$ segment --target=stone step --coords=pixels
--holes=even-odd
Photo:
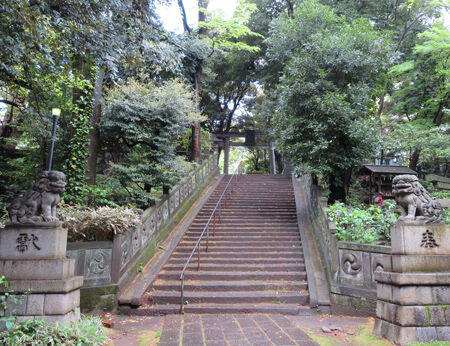
[[[250,281],[261,280],[274,281],[272,280],[302,281],[306,280],[306,272],[302,271],[292,272],[280,271],[282,272],[204,272],[195,270],[193,271],[187,271],[184,277],[190,280],[215,281],[241,281],[246,280]],[[179,280],[181,271],[172,271],[162,270],[157,277],[158,279],[171,280]]]
[[[297,245],[292,245],[288,247],[280,246],[269,246],[271,245],[265,246],[251,247],[225,246],[214,246],[214,249],[210,249],[216,252],[263,252],[269,250],[279,252],[281,253],[286,251],[291,252],[292,250],[296,250],[301,251],[301,244]],[[175,249],[174,253],[191,253],[194,247],[190,246],[183,246],[181,244]],[[205,243],[203,242],[201,245],[201,251],[204,252]]]
[[[309,299],[309,296],[307,292],[270,292],[262,291],[244,292],[240,291],[232,292],[196,292],[184,290],[184,300],[185,305],[200,303],[230,304],[243,303],[269,303],[276,304],[287,303],[304,305],[308,303]],[[168,291],[152,291],[152,301],[158,304],[176,304],[180,302],[180,292]]]
[[[275,241],[280,240],[284,242],[288,241],[291,242],[300,242],[300,235],[283,235],[275,234],[269,235],[261,234],[250,236],[247,234],[240,234],[230,235],[226,233],[220,233],[216,231],[215,236],[212,235],[210,229],[210,236],[213,241],[217,242],[236,241],[240,242],[245,241]],[[200,232],[192,234],[187,233],[183,239],[187,242],[197,241],[199,237]]]
[[[207,313],[230,313],[253,312],[297,314],[308,310],[303,307],[309,302],[309,297],[300,235],[297,222],[296,207],[292,184],[290,176],[268,175],[241,176],[239,182],[233,186],[232,195],[225,195],[221,205],[221,219],[217,217],[214,237],[212,222],[209,229],[208,252],[206,252],[206,237],[202,239],[200,251],[200,270],[197,272],[197,253],[195,253],[186,271],[184,284],[185,294],[184,300],[189,302],[184,307],[184,312]],[[225,177],[217,189],[199,212],[182,239],[145,295],[146,305],[127,313],[133,314],[152,315],[180,312],[181,272],[213,212],[229,178]]]
[[[220,252],[214,251],[214,253],[202,253],[201,256],[202,259],[219,259],[221,258],[226,259],[230,258],[241,259],[263,259],[265,258],[270,259],[274,258],[285,259],[303,259],[303,252],[295,251],[289,252],[287,251],[282,253],[276,252],[272,252],[266,251],[258,253],[259,252],[246,253],[224,252]],[[190,253],[185,252],[183,253],[173,253],[171,258],[176,259],[183,259],[186,261]]]
[[[184,305],[184,314],[202,314],[247,313],[282,314],[287,315],[309,316],[314,314],[314,311],[309,308],[310,307],[294,304],[266,304],[192,304]],[[124,306],[119,307],[119,312],[124,315],[147,316],[158,316],[170,314],[180,314],[180,304],[167,304],[165,305],[145,305],[135,309]]]
[[[268,240],[276,238],[287,240],[296,240],[300,241],[299,232],[263,232],[259,233],[243,232],[231,232],[221,231],[216,228],[215,231],[215,235],[211,236],[218,239],[237,239],[241,238],[246,239],[259,238],[263,240]],[[197,240],[202,232],[203,231],[198,230],[198,231],[187,232],[185,236],[185,240]],[[210,228],[210,236],[213,231]]]
[[[216,224],[215,228],[216,232],[222,232],[226,234],[243,234],[251,236],[256,235],[298,235],[299,231],[297,226],[274,226],[270,227],[263,225],[259,227],[252,226],[238,227],[231,226],[220,224]],[[195,227],[191,226],[186,234],[194,233],[199,234],[204,230],[204,224],[202,228],[201,226]]]
[[[292,217],[276,217],[272,215],[269,217],[263,215],[259,217],[253,216],[246,216],[244,212],[240,217],[238,216],[231,216],[227,218],[223,214],[219,222],[224,222],[225,218],[226,220],[226,224],[230,225],[231,224],[239,224],[248,225],[252,224],[259,225],[259,224],[264,225],[270,225],[272,224],[277,225],[281,223],[283,225],[287,224],[291,226],[296,225],[296,218]],[[200,216],[192,223],[195,225],[203,223],[203,224],[210,220],[210,216]]]
[[[201,291],[199,292],[208,291],[273,291],[277,292],[292,291],[303,291],[307,289],[307,281],[228,281],[208,281],[202,282],[187,280],[184,283],[184,288],[189,291]],[[181,285],[181,280],[156,280],[153,284],[153,289],[160,291],[180,291]]]
[[[228,247],[226,246],[235,247],[247,247],[252,246],[265,247],[280,246],[288,248],[293,247],[299,247],[300,241],[298,240],[293,241],[289,240],[288,241],[278,240],[280,241],[272,240],[264,240],[260,241],[254,240],[246,240],[246,241],[238,239],[234,240],[219,240],[212,236],[212,233],[210,233],[209,240],[209,247]],[[187,246],[193,248],[198,241],[182,240],[179,246],[183,247]],[[206,245],[206,234],[203,239]]]
[[[285,271],[287,272],[304,271],[305,269],[304,264],[294,263],[263,264],[236,264],[232,263],[224,264],[210,264],[201,262],[201,271],[204,272],[230,271],[235,272],[244,271],[249,272],[254,271],[263,272],[261,271],[270,272],[281,272]],[[163,268],[163,270],[172,271],[180,271],[184,268],[184,264],[166,264]],[[193,260],[187,268],[189,270],[197,270],[197,262]]]

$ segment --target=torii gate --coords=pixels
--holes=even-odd
[[[254,130],[246,130],[243,132],[238,132],[216,133],[213,134],[212,141],[224,150],[224,174],[229,174],[229,160],[230,146],[251,147],[269,147],[270,174],[275,174],[275,156],[274,147],[272,142],[266,143],[257,143],[255,139],[263,137],[263,132],[258,132]],[[230,139],[233,138],[245,138],[245,142],[231,142]]]

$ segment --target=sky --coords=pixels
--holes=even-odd
[[[161,5],[157,7],[157,11],[160,16],[164,26],[167,30],[178,33],[182,33],[183,29],[180,11],[176,0],[172,2],[170,6]],[[234,12],[237,4],[237,0],[210,0],[208,11],[222,11],[226,19],[230,19]],[[190,27],[196,27],[197,23],[198,13],[197,0],[184,0],[183,2],[185,7],[188,23]]]
[[[164,26],[167,30],[178,33],[182,33],[183,29],[180,11],[176,0],[173,0],[170,6],[166,6],[162,5],[158,6],[157,11],[160,16]],[[237,0],[210,0],[208,8],[209,11],[213,11],[218,10],[223,12],[226,19],[231,18],[237,5]],[[196,27],[198,14],[197,0],[185,0],[183,1],[185,8],[189,26]],[[444,19],[444,23],[446,27],[450,28],[450,12],[443,10],[442,13]]]

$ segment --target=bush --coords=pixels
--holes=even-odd
[[[0,333],[0,344],[5,345],[102,345],[106,338],[105,330],[99,317],[87,317],[83,316],[79,321],[65,324],[46,324],[44,320],[38,319],[31,319],[21,323],[16,323],[8,330]]]
[[[24,322],[17,323],[17,317],[14,310],[9,316],[0,317],[0,322],[6,327],[5,331],[0,332],[0,345],[100,345],[106,340],[105,330],[99,317],[89,317],[81,316],[80,320],[71,323],[55,324],[48,324],[42,319],[30,319]],[[0,297],[0,311],[4,312],[9,309],[7,302],[8,298],[14,297],[13,304],[23,304],[22,300],[29,292],[18,296],[12,290],[8,290],[8,282],[3,275],[0,278],[0,287],[6,290]]]
[[[420,182],[428,192],[433,199],[450,199],[450,190],[445,190],[436,188],[431,182],[423,180],[420,180]]]
[[[336,223],[336,235],[339,240],[346,241],[351,241],[363,243],[372,243],[378,240],[390,240],[390,229],[396,222],[398,215],[394,212],[395,206],[395,202],[386,200],[382,206],[375,205],[371,205],[367,208],[362,205],[358,207],[350,207],[341,202],[337,202],[327,208],[329,219]]]
[[[112,240],[115,234],[125,233],[128,229],[135,229],[141,222],[140,214],[138,210],[124,207],[118,207],[114,208],[110,207],[88,208],[77,206],[62,205],[58,211],[60,219],[63,221],[63,227],[68,228],[68,241],[89,241]]]
[[[450,225],[450,208],[443,208],[443,216],[444,222],[448,225]]]

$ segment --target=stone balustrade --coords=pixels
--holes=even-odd
[[[330,290],[331,299],[335,304],[354,307],[375,312],[377,293],[377,287],[375,279],[375,271],[390,270],[390,262],[384,259],[384,254],[391,254],[391,246],[378,245],[339,241],[335,234],[335,224],[328,220],[326,211],[327,203],[327,198],[323,197],[321,189],[313,184],[309,176],[302,176],[300,179],[303,184],[306,195],[307,205],[312,221],[314,235],[319,246],[323,262],[325,267]]]
[[[67,256],[76,260],[75,270],[76,274],[84,277],[84,284],[82,288],[82,299],[81,303],[82,309],[87,310],[93,308],[89,299],[83,299],[83,295],[99,296],[106,300],[105,305],[109,308],[114,301],[117,290],[131,280],[138,272],[140,266],[145,264],[152,254],[156,251],[159,244],[182,217],[196,199],[198,195],[211,179],[219,173],[216,154],[212,154],[201,163],[194,171],[178,184],[171,189],[168,194],[164,194],[159,202],[144,211],[141,225],[137,228],[122,234],[115,235],[113,241],[87,242],[67,243]]]

